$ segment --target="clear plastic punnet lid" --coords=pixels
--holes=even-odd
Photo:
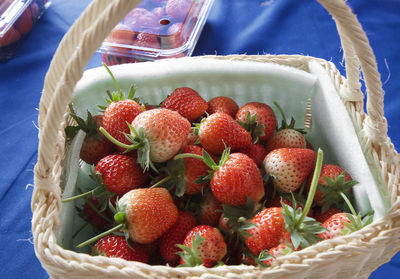
[[[41,2],[40,4],[50,3],[48,1],[20,0],[0,0],[0,37],[3,37],[6,32],[10,29],[33,2]]]
[[[0,0],[0,62],[4,62],[12,58],[17,48],[22,40],[32,29],[37,20],[39,19],[50,4],[50,1],[44,0]]]
[[[127,14],[125,18],[116,26],[105,40],[99,50],[103,55],[103,60],[109,64],[116,64],[133,62],[137,62],[141,60],[154,60],[162,58],[185,56],[191,55],[204,25],[211,7],[213,0],[143,0],[137,7]],[[118,61],[112,61],[116,56]]]

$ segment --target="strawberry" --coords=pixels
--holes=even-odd
[[[130,132],[130,129],[127,123],[131,123],[143,110],[141,106],[133,99],[135,94],[136,88],[132,85],[130,89],[127,98],[118,85],[116,80],[111,71],[104,63],[105,68],[111,77],[117,90],[118,91],[112,92],[107,91],[109,99],[106,99],[108,106],[98,106],[102,109],[104,109],[104,113],[102,123],[102,129],[105,129],[108,133],[112,137],[118,141],[127,144],[130,142],[126,137],[125,134]]]
[[[280,192],[285,193],[293,192],[298,189],[309,174],[313,171],[316,160],[316,154],[312,149],[298,148],[280,148],[272,151],[266,156],[263,162],[264,168],[267,174],[273,177],[273,182],[275,186]]]
[[[306,148],[307,144],[306,140],[303,134],[305,134],[304,129],[300,129],[294,128],[295,124],[295,120],[292,116],[291,121],[288,125],[287,122],[286,117],[281,107],[275,102],[275,104],[281,113],[282,117],[282,122],[281,126],[277,130],[268,140],[265,145],[265,147],[268,153],[275,149],[286,147],[289,148]]]
[[[149,176],[147,172],[143,170],[133,157],[119,154],[113,154],[105,157],[98,162],[95,169],[97,175],[100,175],[103,183],[106,189],[111,192],[120,195],[122,195],[133,189],[145,187],[149,184]]]
[[[198,137],[198,135],[196,135],[194,130],[192,129],[191,129],[184,143],[184,147],[186,145],[194,145],[198,143],[199,142]]]
[[[147,249],[143,246],[129,241],[123,236],[117,235],[108,235],[98,240],[94,246],[91,254],[94,256],[97,255],[116,258],[121,258],[130,261],[137,261],[147,263],[149,256]]]
[[[102,127],[112,136],[120,142],[128,144],[129,142],[126,138],[124,134],[130,132],[127,122],[130,123],[142,112],[142,108],[136,101],[128,99],[123,100],[115,101],[109,104],[104,112]]]
[[[172,198],[168,191],[164,188],[145,188],[143,189],[134,189],[122,196],[118,203],[120,211],[116,214],[115,219],[122,224],[120,227],[125,227],[125,229],[130,238],[134,241],[141,244],[147,244],[153,242],[172,227],[178,218],[178,210],[174,203]]]
[[[272,266],[271,265],[275,260],[277,258],[281,256],[287,255],[291,253],[292,252],[292,248],[287,243],[283,242],[278,245],[268,250],[268,254],[273,257],[263,261],[263,265],[264,264],[268,266]]]
[[[20,35],[24,35],[30,32],[33,26],[33,20],[32,13],[30,9],[25,9],[23,13],[20,15],[18,19],[13,26],[14,27],[22,34]]]
[[[138,115],[132,122],[132,124],[128,126],[132,134],[126,136],[128,137],[131,144],[130,145],[122,143],[116,139],[104,129],[100,128],[100,131],[111,141],[122,148],[124,148],[128,151],[136,149],[138,150],[138,161],[146,171],[150,166],[155,169],[153,162],[161,163],[169,160],[181,149],[190,131],[190,124],[187,119],[183,117],[177,112],[168,109],[156,108],[155,109],[147,110]]]
[[[147,48],[160,49],[160,43],[157,35],[144,32],[142,32],[138,34],[133,44],[137,47],[143,47]]]
[[[206,101],[194,90],[188,87],[182,87],[174,90],[162,103],[161,107],[176,111],[180,113],[181,115],[189,120],[189,122],[193,122],[202,116],[206,112],[208,105]]]
[[[258,256],[260,252],[266,249],[270,249],[280,244],[284,240],[289,239],[288,234],[285,228],[285,222],[283,216],[281,207],[271,207],[263,210],[254,216],[254,218],[250,221],[257,226],[247,230],[250,235],[245,242],[247,246],[253,255]]]
[[[349,196],[352,188],[357,182],[352,180],[351,176],[340,167],[336,165],[330,164],[323,164],[318,182],[318,187],[315,194],[314,199],[314,203],[322,207],[322,212],[326,211],[330,207],[334,204],[338,207],[341,207],[342,198],[342,194]],[[308,189],[311,182],[311,177],[308,177],[306,188]]]
[[[188,266],[203,265],[206,267],[212,267],[216,264],[223,259],[227,252],[227,246],[221,233],[218,229],[210,226],[204,225],[200,225],[195,227],[189,232],[184,240],[183,245],[178,245],[183,251],[178,253],[181,257],[181,266]]]
[[[126,45],[132,45],[137,35],[135,31],[133,31],[130,27],[125,24],[121,23],[120,23],[116,26],[115,26],[111,32],[105,40],[105,42],[113,43],[117,44]],[[128,48],[118,47],[113,47],[119,50],[118,51],[118,52],[123,53],[128,51],[129,49]]]
[[[250,102],[241,107],[238,111],[235,118],[238,122],[250,132],[255,142],[258,140],[263,141],[267,140],[273,133],[276,128],[276,117],[271,107],[266,104],[258,102]]]
[[[250,134],[242,127],[231,117],[224,113],[214,113],[206,118],[201,122],[200,127],[198,133],[200,142],[203,147],[208,151],[216,155],[220,154],[224,151],[225,147],[229,147],[233,150],[236,150],[245,147],[250,144],[252,140]]]
[[[108,208],[103,206],[99,200],[98,196],[90,196],[85,202],[82,209],[80,210],[79,215],[88,222],[93,225],[96,229],[100,231],[104,231],[108,228],[113,224],[113,217],[112,213]]]
[[[271,136],[268,140],[265,145],[265,147],[268,153],[275,149],[287,147],[285,148],[306,148],[306,142],[304,137],[301,133],[296,130],[287,128],[287,129],[278,130],[278,131]]]
[[[190,9],[192,4],[192,0],[168,0],[165,6],[166,14],[170,17],[171,17],[173,21],[179,22],[184,21],[184,20]]]
[[[143,129],[146,137],[149,142],[151,160],[155,162],[164,162],[170,159],[180,150],[190,131],[190,123],[184,118],[180,116],[177,112],[162,108],[160,109],[154,109],[146,111],[139,115],[132,123],[132,127],[137,131]]]
[[[216,199],[212,193],[208,191],[204,196],[204,197],[203,201],[199,204],[199,210],[198,215],[199,223],[202,224],[211,226],[216,227],[218,224],[220,219],[222,207],[221,203]]]
[[[251,142],[248,146],[245,147],[240,149],[236,152],[241,153],[248,155],[255,163],[256,163],[258,167],[262,167],[263,161],[265,157],[267,154],[266,150],[262,144],[258,143]]]
[[[324,227],[313,219],[307,216],[311,207],[317,185],[316,179],[313,179],[309,195],[304,206],[304,210],[298,206],[294,198],[293,208],[284,203],[281,203],[282,207],[270,207],[263,210],[256,215],[250,222],[257,226],[246,231],[252,236],[247,237],[246,242],[247,246],[254,256],[258,256],[263,250],[270,249],[278,245],[283,241],[291,243],[296,251],[300,247],[305,248],[319,241],[320,239],[319,234],[325,231]],[[315,177],[319,176],[323,158],[323,151],[319,150],[316,162]]]
[[[341,235],[342,228],[343,229],[345,229],[345,223],[351,224],[350,223],[350,221],[346,214],[346,213],[341,212],[343,213],[337,213],[331,216],[323,222],[322,226],[326,228],[328,230],[327,231],[320,234],[319,236],[323,239],[331,239]]]
[[[159,27],[159,20],[156,15],[155,15],[151,12],[143,8],[137,8],[139,7],[135,8],[126,15],[123,21],[123,23],[127,25],[132,30],[136,30],[134,31],[141,32],[155,30]]]
[[[190,158],[184,158],[184,169],[185,167],[184,174],[185,188],[184,193],[190,195],[195,194],[199,194],[202,190],[204,183],[200,183],[197,181],[200,177],[208,174],[209,167],[205,163],[198,159]],[[193,145],[187,145],[182,148],[182,153],[189,153],[201,155],[203,150],[201,147]]]
[[[7,32],[1,37],[0,38],[0,47],[4,47],[16,42],[21,38],[21,35],[17,29],[12,26],[11,26]]]
[[[235,118],[237,112],[239,108],[239,107],[236,102],[232,99],[228,97],[223,96],[219,96],[213,98],[208,101],[208,107],[207,112],[209,115],[214,113],[216,112],[225,113],[229,115],[233,118]]]
[[[67,138],[67,140],[73,139],[79,130],[85,131],[86,135],[81,148],[80,154],[80,158],[84,161],[89,164],[97,164],[98,161],[104,157],[112,153],[114,146],[111,142],[104,137],[99,131],[100,125],[101,127],[103,115],[97,115],[93,116],[88,110],[86,121],[80,117],[76,115],[71,104],[70,107],[70,113],[71,117],[75,120],[78,125],[76,126],[67,126],[65,130]]]
[[[247,197],[250,197],[256,204],[264,195],[264,188],[262,176],[257,166],[253,160],[245,154],[239,153],[230,154],[225,161],[214,173],[210,182],[211,189],[215,197],[221,202],[229,205],[238,206],[246,204]]]
[[[167,33],[166,40],[163,40],[163,44],[164,43],[166,48],[171,48],[169,49],[177,48],[183,45],[184,45],[185,41],[182,34],[182,30],[183,26],[182,22],[176,22],[169,26]]]
[[[180,211],[177,220],[171,228],[161,236],[160,241],[160,252],[163,259],[171,266],[175,266],[179,264],[179,257],[177,253],[181,250],[175,245],[182,244],[186,236],[193,227],[197,226],[197,222],[195,217],[193,213],[186,211]]]

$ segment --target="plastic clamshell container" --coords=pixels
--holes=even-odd
[[[17,48],[22,40],[32,29],[34,25],[51,3],[51,1],[45,0],[0,0],[0,62],[4,62],[12,58]]]
[[[125,16],[125,18],[116,26],[105,40],[99,50],[102,55],[103,62],[109,65],[147,61],[152,61],[167,58],[171,58],[187,56],[191,56],[208,16],[208,15],[214,0],[143,0],[138,6]]]

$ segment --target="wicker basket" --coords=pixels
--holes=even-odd
[[[311,71],[310,65],[317,64],[323,70],[336,94],[341,99],[343,110],[337,109],[338,113],[348,114],[356,133],[357,141],[370,170],[389,204],[382,217],[378,218],[370,225],[352,234],[321,242],[305,249],[277,259],[274,265],[267,269],[248,265],[232,266],[222,266],[210,269],[200,266],[192,268],[174,268],[166,266],[151,266],[146,264],[99,256],[94,257],[62,248],[57,242],[54,231],[62,225],[60,221],[62,176],[64,172],[65,142],[64,128],[67,121],[68,103],[72,100],[74,90],[93,54],[113,27],[141,1],[105,0],[95,0],[89,6],[64,37],[54,57],[47,74],[40,104],[39,125],[39,150],[38,161],[35,167],[35,187],[32,199],[32,229],[36,254],[44,267],[52,278],[91,278],[96,276],[103,278],[366,278],[378,267],[389,260],[400,248],[400,191],[400,158],[387,135],[387,125],[383,113],[383,91],[374,56],[362,28],[344,0],[318,0],[331,13],[337,25],[345,55],[347,78],[342,77],[333,64],[324,60],[305,56],[268,55],[256,56],[235,55],[229,56],[207,56],[188,58],[182,58],[188,61],[196,61],[206,59],[213,62],[232,60],[244,61],[257,65],[269,63],[284,65],[306,72]],[[366,107],[367,112],[364,112],[364,96],[360,89],[360,65],[364,76],[367,94]],[[181,59],[147,63],[175,63]]]

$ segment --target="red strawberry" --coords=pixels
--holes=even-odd
[[[316,160],[316,154],[313,150],[298,148],[281,148],[279,149],[275,149],[266,156],[263,163],[266,173],[273,177],[273,183],[280,192],[285,193],[293,192],[298,189],[309,174],[313,171]]]
[[[229,147],[233,150],[243,148],[250,144],[252,140],[250,134],[242,127],[231,117],[224,113],[214,113],[206,118],[201,124],[198,135],[201,145],[208,151],[216,155],[220,154],[224,151],[225,147]]]
[[[155,15],[151,12],[143,8],[135,8],[126,15],[124,19],[124,24],[126,24],[132,30],[139,32],[155,30],[159,27],[159,20],[156,15]]]
[[[21,37],[21,34],[15,28],[11,26],[7,32],[1,37],[0,38],[0,47],[2,47],[10,45],[13,43],[17,42]]]
[[[285,228],[285,223],[282,212],[282,207],[271,207],[263,210],[254,216],[254,217],[250,222],[256,225],[256,227],[249,229],[248,232],[251,236],[246,239],[246,244],[249,249],[253,255],[258,256],[261,251],[272,248],[279,245],[284,240],[289,239],[288,233]]]
[[[129,127],[126,122],[130,123],[143,111],[141,106],[135,101],[130,99],[123,99],[125,100],[114,101],[110,104],[109,104],[104,112],[102,127],[113,137],[122,143],[129,144],[129,140],[125,137],[124,133],[129,133],[130,131]]]
[[[218,229],[210,226],[205,225],[201,225],[192,229],[187,235],[182,245],[178,246],[184,251],[180,253],[181,259],[181,264],[184,266],[204,265],[206,267],[212,267],[221,260],[226,255],[227,251],[227,246],[221,233]]]
[[[153,242],[172,227],[178,218],[178,210],[174,203],[172,198],[168,191],[164,188],[146,188],[142,189],[134,189],[122,196],[117,206],[122,210],[121,212],[123,217],[120,221],[116,216],[115,218],[126,225],[126,230],[132,240],[141,244],[147,244]]]
[[[107,206],[104,210],[102,209],[103,205],[101,205],[97,196],[91,196],[86,200],[80,213],[80,214],[85,220],[91,224],[100,231],[104,231],[108,228],[113,224],[113,215]]]
[[[20,35],[24,35],[30,32],[33,26],[33,19],[32,14],[30,9],[26,9],[19,17],[18,19],[13,26],[14,27],[22,34]]]
[[[353,181],[351,177],[345,170],[340,167],[336,165],[330,164],[323,164],[321,170],[320,176],[318,181],[319,189],[317,188],[314,198],[314,202],[319,206],[323,206],[322,211],[324,211],[329,208],[333,204],[338,204],[342,199],[340,193],[342,192],[346,194],[350,193],[351,189],[357,182]],[[313,173],[311,173],[307,181],[307,189],[309,189],[311,182]]]
[[[217,200],[211,192],[207,192],[204,197],[204,200],[200,203],[198,217],[200,225],[201,224],[207,225],[215,227],[218,226],[219,221],[220,219],[222,207],[221,203]]]
[[[80,154],[80,158],[84,161],[89,164],[97,164],[99,160],[108,155],[111,154],[114,149],[114,145],[99,132],[98,130],[102,123],[102,115],[97,115],[92,118],[96,123],[96,128],[95,126],[96,133],[91,133],[87,134],[81,148]]]
[[[192,0],[168,0],[165,7],[166,13],[175,21],[184,21],[185,18],[189,11],[192,4]]]
[[[137,33],[130,28],[130,27],[125,24],[121,23],[119,23],[111,32],[105,40],[105,42],[113,43],[117,44],[126,45],[132,45],[136,37]],[[129,51],[129,48],[125,48],[113,47],[119,50],[117,52],[126,53]]]
[[[87,119],[85,120],[78,116],[76,114],[71,104],[70,106],[70,115],[75,121],[79,125],[75,126],[67,126],[65,130],[67,138],[67,140],[72,140],[75,136],[79,130],[85,131],[86,135],[81,147],[80,156],[82,160],[89,164],[97,164],[98,161],[104,157],[112,153],[114,145],[99,132],[99,128],[102,123],[102,115],[97,115],[93,116],[89,111],[87,114]]]
[[[161,107],[165,108],[179,112],[182,116],[186,118],[191,122],[195,121],[203,115],[206,111],[208,107],[207,102],[194,90],[190,88],[186,87],[182,87],[174,90],[162,103]]]
[[[127,241],[124,236],[114,235],[107,235],[99,240],[93,247],[92,255],[99,255],[109,257],[117,258],[121,258],[130,261],[137,261],[147,263],[149,256],[147,249],[143,246],[132,242]]]
[[[223,96],[219,96],[213,98],[208,101],[208,108],[207,112],[208,114],[212,114],[216,112],[225,113],[229,115],[234,119],[239,108],[236,102],[232,99],[228,97]]]
[[[254,160],[258,167],[262,167],[262,164],[264,159],[267,154],[266,150],[263,145],[262,145],[259,143],[254,143],[252,142],[247,146],[238,150],[239,151],[236,152],[245,154],[247,155],[252,159]]]
[[[160,48],[160,43],[158,40],[158,36],[153,34],[143,32],[138,34],[133,44],[135,45],[133,46],[149,48],[158,49]]]
[[[322,223],[322,226],[329,230],[318,235],[323,239],[331,239],[337,237],[341,235],[341,232],[345,227],[344,223],[349,223],[350,225],[350,221],[349,219],[346,215],[346,213],[336,213],[330,217]]]
[[[276,128],[276,117],[271,107],[266,104],[258,102],[250,102],[241,107],[238,111],[235,118],[238,121],[246,128],[246,130],[250,131],[255,141],[258,139],[261,141],[267,140],[274,132]],[[256,128],[260,126],[262,128]]]
[[[184,193],[190,195],[202,193],[201,192],[205,184],[197,181],[201,176],[205,176],[208,174],[209,168],[204,162],[198,159],[192,158],[183,158],[184,164]],[[187,145],[182,148],[182,153],[189,153],[193,154],[202,155],[203,148],[199,146],[191,145]]]
[[[191,229],[198,225],[195,217],[192,212],[184,211],[180,211],[177,220],[173,226],[166,232],[161,236],[160,241],[160,251],[161,255],[166,262],[171,266],[175,266],[179,264],[179,255],[176,253],[181,250],[175,245],[179,244],[183,244],[184,239]]]
[[[264,188],[262,176],[257,166],[253,160],[245,154],[239,153],[235,153],[230,155],[218,169],[213,174],[210,184],[211,189],[215,197],[222,203],[235,206],[245,205],[249,196],[256,204],[264,195]]]
[[[109,155],[100,160],[97,164],[95,169],[96,173],[101,175],[103,183],[107,190],[117,194],[122,195],[133,189],[137,188],[146,187],[149,182],[149,177],[148,173],[143,170],[133,157],[117,154]]]

